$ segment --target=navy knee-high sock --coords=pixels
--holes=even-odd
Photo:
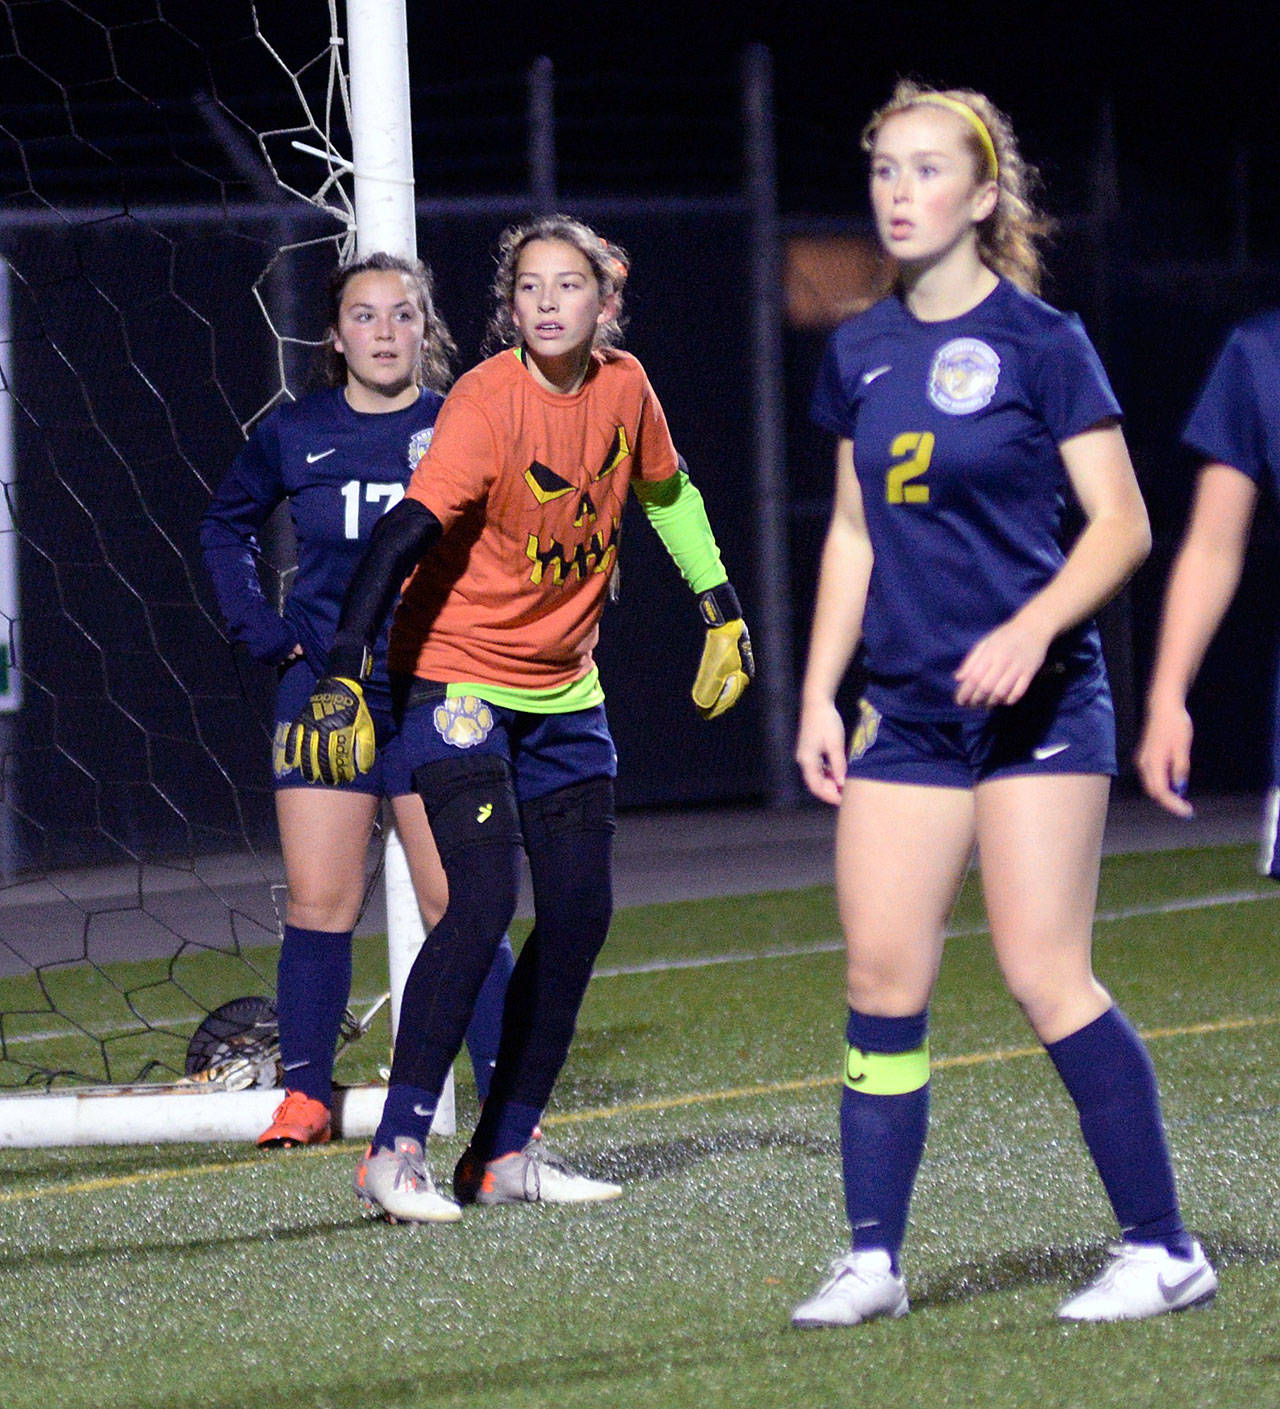
[[[1191,1241],[1183,1226],[1161,1116],[1155,1072],[1144,1044],[1123,1013],[1114,1005],[1091,1023],[1045,1048],[1077,1109],[1082,1134],[1125,1238],[1132,1241],[1164,1244],[1174,1255],[1189,1256]]]
[[[335,1050],[343,1015],[348,1004],[352,972],[352,931],[330,932],[307,930],[286,924],[278,966],[276,1006],[285,1087],[330,1105]]]
[[[840,1114],[840,1130],[846,1209],[850,1223],[854,1250],[881,1248],[889,1251],[895,1270],[905,1231],[911,1194],[925,1144],[929,1109],[927,1011],[906,1017],[873,1016],[850,1010],[846,1034],[847,1048]]]

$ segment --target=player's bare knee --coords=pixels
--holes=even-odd
[[[846,1002],[852,1010],[876,1016],[902,1016],[921,1011],[929,1003],[930,991],[929,986],[905,982],[888,982],[879,978],[868,981],[864,976],[846,982]]]
[[[285,920],[287,925],[300,929],[328,933],[341,933],[351,929],[355,922],[359,909],[359,899],[353,903],[346,895],[338,897],[320,895],[300,897],[290,895],[287,902]]]
[[[1091,976],[1064,980],[1057,976],[1050,979],[1041,976],[1037,979],[1005,975],[1006,985],[1033,1030],[1042,1042],[1054,1042],[1078,1030],[1097,1017],[1110,1006],[1112,1000],[1107,990]]]
[[[845,974],[847,1003],[856,1011],[885,1016],[918,1012],[928,1004],[932,986],[932,975],[920,972],[916,966],[902,966],[883,956],[859,953],[847,956]]]

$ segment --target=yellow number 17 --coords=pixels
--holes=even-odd
[[[912,484],[906,483],[925,474],[930,464],[936,436],[931,432],[903,432],[893,440],[889,452],[900,462],[891,466],[886,475],[886,499],[889,504],[923,503],[929,500],[928,484]]]

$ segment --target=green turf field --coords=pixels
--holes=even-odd
[[[619,914],[545,1130],[582,1168],[624,1181],[625,1198],[601,1208],[474,1208],[454,1227],[409,1229],[364,1221],[349,1190],[355,1145],[264,1155],[237,1145],[0,1152],[0,1409],[213,1409],[480,1406],[484,1409],[769,1409],[773,1406],[1025,1409],[1275,1405],[1280,1403],[1280,1080],[1280,891],[1261,888],[1245,848],[1109,858],[1097,931],[1097,970],[1151,1041],[1188,1219],[1219,1268],[1222,1290],[1213,1307],[1131,1326],[1059,1326],[1052,1313],[1060,1297],[1097,1267],[1113,1227],[1062,1090],[1000,987],[983,934],[976,887],[962,897],[933,1012],[934,1118],[905,1255],[913,1315],[843,1331],[792,1332],[787,1315],[845,1243],[835,1119],[844,1002],[832,894],[827,889],[633,909]],[[362,1079],[386,1056],[376,1032],[341,1059],[340,1075]],[[378,992],[378,944],[361,952],[356,995]],[[462,1138],[432,1141],[431,1162],[447,1175]],[[474,1104],[459,1066],[459,1122],[464,1128]]]

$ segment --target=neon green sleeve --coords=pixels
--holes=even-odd
[[[661,541],[691,589],[700,594],[727,581],[727,576],[706,512],[702,496],[682,467],[671,478],[653,482],[632,479],[632,488]]]

